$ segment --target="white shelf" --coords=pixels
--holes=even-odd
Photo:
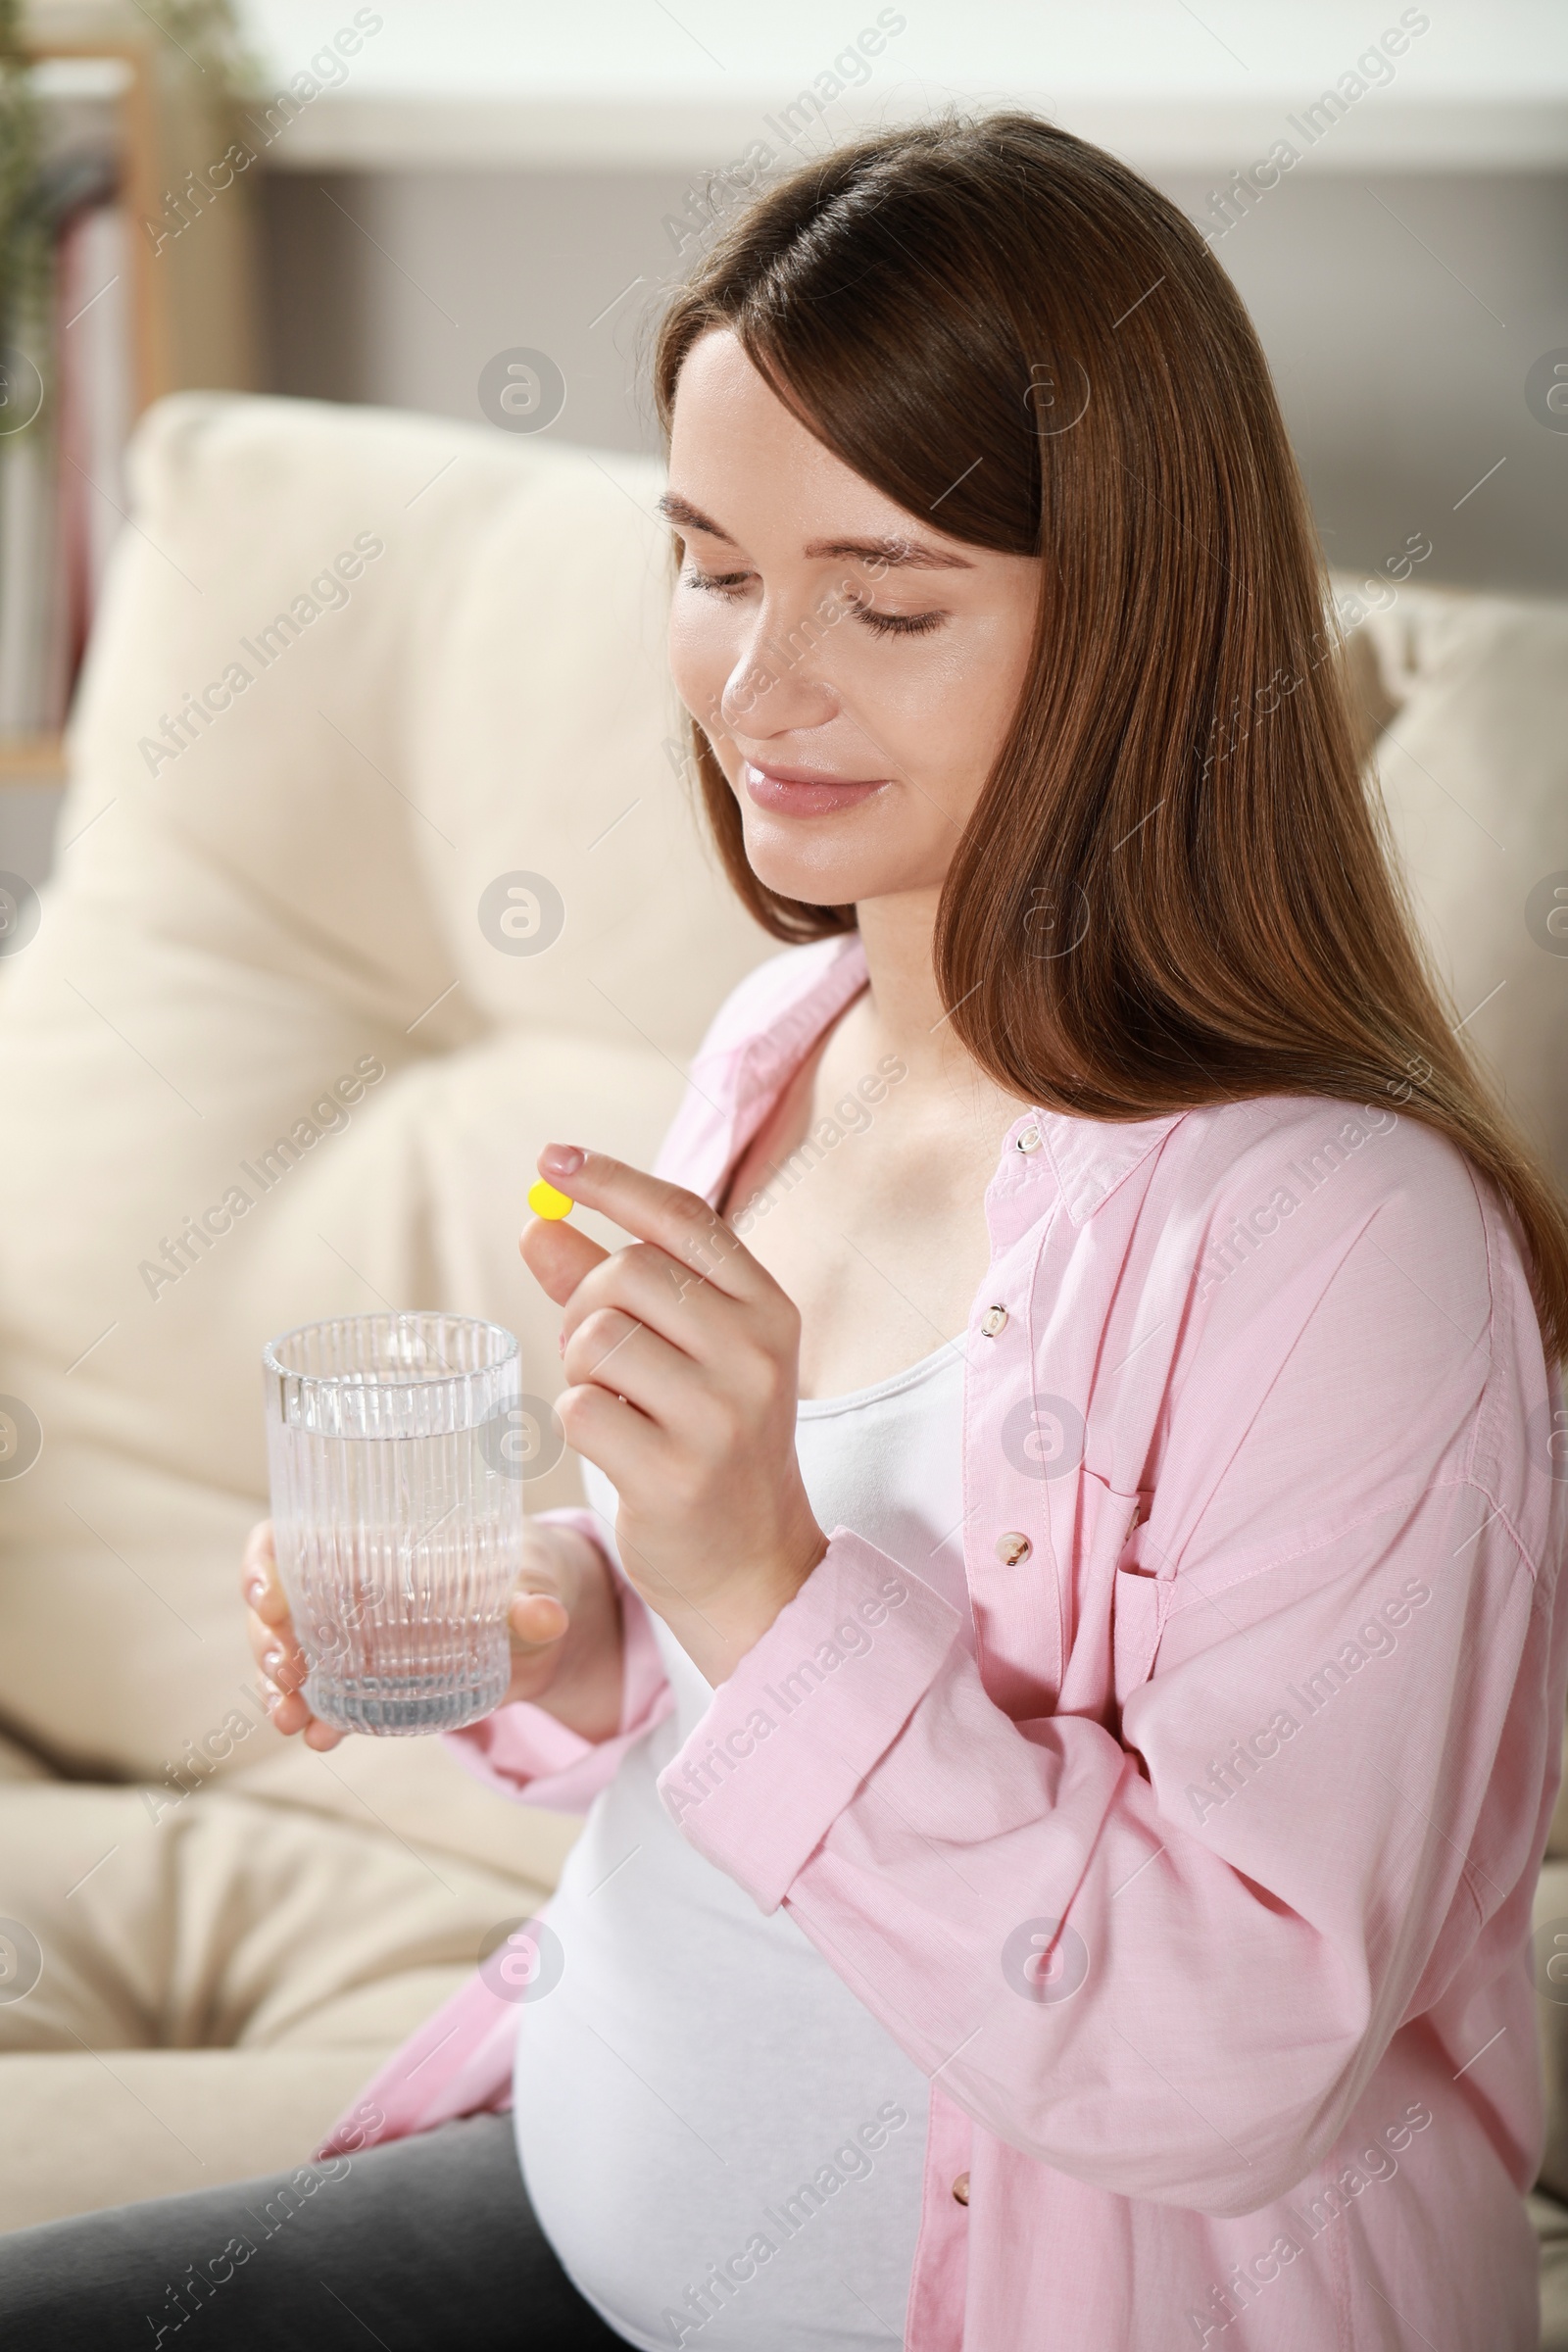
[[[271,88],[282,89],[324,53],[323,87],[266,151],[269,167],[283,170],[721,167],[759,138],[782,146],[766,123],[822,78],[854,81],[856,43],[867,35],[863,80],[829,101],[814,135],[818,148],[857,125],[912,120],[940,105],[1024,104],[1144,165],[1228,174],[1291,136],[1308,170],[1344,172],[1377,170],[1553,170],[1568,166],[1568,11],[1559,0],[1432,0],[1421,7],[1362,0],[915,0],[892,9],[872,0],[794,0],[786,12],[743,0],[606,0],[571,11],[551,0],[446,0],[438,7],[359,10],[375,26],[341,60],[329,44],[357,16],[342,0],[243,0],[246,31]],[[1287,125],[1388,37],[1396,52],[1329,131],[1307,148]]]
[[[298,172],[594,168],[601,171],[724,165],[760,137],[782,153],[783,141],[765,126],[781,102],[775,93],[730,102],[630,100],[583,93],[541,98],[387,93],[322,97],[265,151],[269,169]],[[1375,118],[1349,112],[1310,150],[1289,129],[1289,118],[1304,103],[1299,91],[1266,102],[1167,106],[1108,99],[1064,99],[1050,90],[992,89],[943,92],[960,104],[1017,104],[1038,111],[1145,170],[1189,170],[1222,176],[1267,155],[1276,138],[1290,138],[1306,170],[1346,173],[1373,171],[1550,171],[1568,168],[1568,105],[1516,102],[1386,105]],[[934,102],[928,86],[868,116],[839,103],[829,108],[813,142],[818,151],[862,120],[874,126],[916,117]],[[809,136],[798,148],[803,157],[813,150]]]

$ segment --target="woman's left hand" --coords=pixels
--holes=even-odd
[[[609,1477],[619,1496],[616,1541],[629,1581],[670,1628],[710,1685],[722,1683],[808,1577],[828,1547],[806,1495],[795,1446],[800,1318],[794,1303],[707,1202],[691,1192],[603,1155],[551,1145],[538,1157],[541,1174],[583,1205],[602,1211],[638,1239],[612,1254],[564,1222],[535,1219],[520,1237],[522,1258],[550,1297],[564,1308],[562,1353],[570,1383],[556,1407],[569,1444]]]

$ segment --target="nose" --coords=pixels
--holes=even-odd
[[[760,613],[755,630],[724,685],[719,712],[726,731],[760,737],[818,726],[837,712],[837,696],[816,656],[828,627],[808,611],[786,631]]]

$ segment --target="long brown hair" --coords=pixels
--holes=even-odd
[[[655,353],[655,399],[667,439],[682,361],[705,330],[732,329],[758,370],[826,447],[904,509],[983,549],[1045,559],[1032,666],[1008,736],[954,855],[935,922],[934,968],[956,1036],[997,1084],[1040,1106],[1114,1121],[1274,1092],[1395,1103],[1449,1138],[1498,1190],[1521,1229],[1549,1353],[1568,1355],[1568,1221],[1553,1187],[1470,1062],[1422,953],[1380,812],[1360,778],[1339,636],[1318,543],[1259,344],[1236,291],[1198,232],[1159,193],[1105,152],[1020,111],[863,136],[802,168],[756,199],[711,250],[663,317]],[[691,740],[710,823],[733,888],[767,931],[793,942],[855,927],[855,909],[797,903],[766,889],[747,863],[739,809],[701,726]]]

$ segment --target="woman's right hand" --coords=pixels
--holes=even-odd
[[[619,1601],[610,1565],[596,1544],[566,1526],[539,1521],[524,1524],[521,1559],[508,1613],[514,1671],[503,1704],[529,1699],[587,1740],[598,1741],[612,1737],[619,1728],[622,1687],[622,1633]],[[347,1736],[315,1717],[301,1691],[308,1670],[295,1635],[277,1568],[270,1520],[256,1524],[246,1544],[241,1582],[248,1608],[247,1629],[253,1654],[269,1690],[268,1710],[275,1729],[286,1735],[303,1734],[306,1745],[324,1752]]]

